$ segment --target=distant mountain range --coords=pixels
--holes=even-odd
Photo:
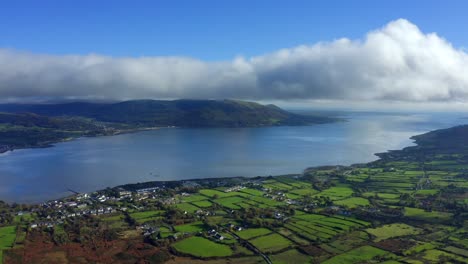
[[[89,103],[83,102],[56,104],[6,104],[0,105],[0,112],[19,113],[34,113],[38,115],[53,117],[63,116],[84,117],[93,119],[100,122],[121,123],[139,127],[169,126],[186,127],[245,127],[291,125],[303,125],[327,123],[337,121],[337,119],[323,116],[300,115],[286,111],[274,105],[262,105],[257,103],[234,100],[175,100],[171,101],[155,100],[133,100],[116,103]]]
[[[0,105],[0,153],[19,148],[40,147],[47,147],[54,143],[79,137],[86,136],[112,135],[159,127],[247,127],[320,124],[338,121],[340,119],[322,116],[301,115],[288,112],[273,105],[262,105],[257,103],[231,100],[216,101],[212,100],[177,100],[171,101],[149,100],[135,100],[116,103],[87,103],[83,102],[56,104],[6,104]]]

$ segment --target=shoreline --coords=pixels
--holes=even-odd
[[[114,136],[123,134],[127,134],[140,132],[156,130],[166,128],[197,128],[195,129],[204,128],[253,128],[274,127],[278,127],[277,125],[267,126],[261,125],[256,126],[236,127],[179,127],[175,126],[153,127],[134,128],[122,130],[116,130],[115,132],[106,134],[91,135],[87,136],[85,135],[74,137],[65,138],[61,140],[45,142],[39,143],[38,145],[24,146],[18,147],[12,146],[0,147],[0,157],[5,154],[15,150],[26,149],[47,148],[54,147],[54,144],[67,142],[81,138],[89,137],[89,138],[109,136]],[[348,119],[339,119],[332,122],[321,123],[317,123],[306,125],[297,125],[300,126],[309,126],[330,124],[344,122],[348,122]],[[281,126],[288,126],[297,127],[296,125],[278,125]]]
[[[146,127],[144,128],[136,128],[124,130],[117,130],[116,132],[107,134],[92,135],[88,136],[84,135],[82,136],[65,138],[60,140],[39,143],[38,145],[24,146],[19,147],[11,146],[7,146],[3,148],[0,148],[0,157],[5,154],[10,153],[16,150],[25,149],[34,149],[49,148],[54,147],[55,144],[59,143],[63,143],[75,140],[80,138],[84,138],[88,137],[89,138],[109,136],[114,136],[123,134],[127,134],[148,131],[157,130],[163,128],[177,128],[175,127]]]
[[[373,153],[375,159],[371,161],[365,162],[360,162],[354,163],[347,165],[338,164],[330,165],[322,165],[306,167],[302,168],[302,173],[286,173],[289,175],[299,175],[309,170],[327,167],[351,167],[363,165],[376,162],[382,159],[384,155],[396,151],[400,151],[413,148],[419,144],[414,138],[432,131],[443,130],[441,129],[435,129],[437,130],[432,130],[411,136],[412,142],[408,145],[397,150],[393,150],[389,149],[383,152],[379,152]],[[272,175],[243,176],[237,175],[239,176],[228,176],[212,178],[207,178],[199,177],[190,179],[168,180],[154,180],[139,182],[130,182],[109,187],[116,188],[122,186],[141,184],[157,183],[172,182],[182,182],[211,181],[215,181],[220,179],[224,179],[243,178],[247,179],[259,177],[268,177]],[[145,131],[158,130],[162,128],[177,128],[175,127],[149,127],[145,128],[133,129],[117,131],[115,133],[106,135],[98,135],[101,136],[109,136],[130,133],[141,132]],[[34,202],[26,202],[23,204],[39,204],[46,201],[57,199],[62,199],[68,196],[58,196],[60,197]],[[80,138],[79,136],[75,138],[68,138],[56,143],[65,142],[73,140]],[[103,188],[98,188],[83,193],[89,193],[103,190]],[[49,144],[39,147],[33,147],[36,148],[45,148],[54,146]],[[282,174],[277,174],[271,177],[275,177],[285,175],[284,173]],[[6,153],[0,154],[0,156]],[[99,137],[97,136],[91,136],[94,137]]]

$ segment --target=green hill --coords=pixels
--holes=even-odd
[[[55,104],[32,104],[28,105],[18,104],[0,105],[0,111],[7,112],[29,112],[47,116],[80,116],[94,119],[98,121],[130,124],[136,126],[167,126],[190,127],[244,127],[290,125],[302,125],[326,123],[336,121],[336,119],[322,116],[307,116],[291,113],[273,105],[262,105],[257,103],[233,100],[176,100],[172,101],[152,100],[135,100],[116,103],[77,103]]]

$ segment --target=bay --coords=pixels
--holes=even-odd
[[[307,167],[323,165],[347,165],[372,161],[378,158],[373,154],[391,149],[399,149],[412,144],[411,136],[433,130],[463,124],[467,121],[464,113],[388,113],[353,112],[340,114],[349,121],[345,122],[310,126],[288,127],[187,129],[170,128],[113,136],[77,139],[69,142],[59,143],[50,148],[16,150],[0,155],[0,200],[11,202],[39,202],[64,196],[71,194],[69,189],[80,192],[86,192],[122,184],[148,181],[240,176],[258,176],[300,173]]]

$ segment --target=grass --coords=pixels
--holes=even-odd
[[[305,188],[303,189],[297,189],[289,191],[289,193],[295,194],[300,196],[313,195],[318,193],[318,191],[314,189],[310,188]]]
[[[375,240],[376,242],[390,238],[397,237],[412,235],[416,235],[422,232],[421,231],[420,229],[419,229],[403,223],[393,223],[395,224],[390,224],[382,226],[377,228],[367,229],[366,230],[368,233],[376,237]]]
[[[270,234],[272,231],[268,229],[264,228],[250,228],[236,233],[238,236],[244,239],[248,239],[247,240],[252,238],[262,236],[268,234]]]
[[[266,236],[262,236],[249,241],[260,250],[263,252],[274,252],[279,251],[288,247],[292,245],[293,243],[289,240],[282,236],[278,234],[274,233]]]
[[[450,259],[451,260],[455,260],[461,263],[466,263],[466,258],[461,256],[456,255],[454,254],[439,250],[435,249],[431,249],[423,252],[424,253],[423,258],[426,260],[430,261],[431,263],[435,263],[439,261],[441,257],[445,257]],[[449,262],[444,262],[447,263]]]
[[[16,215],[14,219],[14,223],[18,224],[19,223],[26,221],[30,221],[34,218],[33,217],[31,213],[24,213],[24,214],[20,216],[21,215]]]
[[[129,215],[139,223],[142,223],[150,221],[157,220],[161,218],[164,212],[165,211],[158,210],[154,210],[156,211],[152,211],[138,212],[132,213]]]
[[[204,238],[195,236],[182,240],[172,245],[174,249],[181,253],[192,255],[192,256],[205,258],[210,257],[224,257],[231,256],[233,252],[229,246],[221,244],[219,244]]]
[[[16,226],[7,226],[5,227],[1,227],[0,230],[0,249],[9,248],[11,248],[13,245],[16,235]]]
[[[16,235],[16,226],[7,226],[5,227],[1,227],[0,230],[0,263],[3,263],[3,250],[7,249],[12,248],[15,241]]]
[[[339,200],[347,198],[351,196],[354,192],[350,187],[344,186],[335,186],[337,187],[332,187],[321,192],[315,195],[316,196],[324,196],[328,197],[332,200]]]
[[[274,264],[278,264],[297,263],[310,263],[313,259],[309,256],[305,255],[294,249],[293,250],[289,250],[275,255],[270,256],[270,258]]]
[[[182,211],[186,211],[187,212],[192,213],[200,209],[201,208],[196,207],[196,206],[189,203],[180,203],[175,205],[176,208]]]
[[[255,196],[263,196],[264,192],[263,192],[259,190],[247,188],[243,189],[240,192],[248,194]]]
[[[433,249],[436,247],[434,244],[428,242],[426,243],[421,242],[416,245],[408,249],[403,252],[404,255],[410,255],[418,253],[424,251],[424,250]]]
[[[391,255],[389,252],[370,246],[364,246],[357,248],[347,252],[334,257],[323,262],[325,264],[332,264],[353,263],[365,263],[369,261],[378,256],[383,256],[388,254]]]
[[[355,208],[359,206],[367,206],[369,205],[369,201],[367,199],[359,197],[352,197],[347,199],[336,201],[333,204],[345,206],[351,208]]]
[[[464,257],[468,258],[468,250],[463,249],[452,246],[447,246],[449,247],[444,248],[444,251],[453,253]]]
[[[100,218],[101,221],[108,222],[120,221],[125,217],[121,214],[117,215],[111,216],[104,216]]]
[[[236,203],[240,203],[244,201],[245,199],[246,198],[235,196],[231,197],[227,197],[214,200],[214,201],[224,207],[226,207],[230,209],[239,209],[242,208],[238,205],[236,205]]]
[[[210,189],[201,189],[203,190],[199,190],[199,193],[207,197],[212,198],[217,197],[215,198],[229,197],[234,195],[231,193],[227,193],[216,190]]]
[[[453,215],[454,214],[443,212],[434,211],[430,212],[426,212],[425,210],[417,208],[405,207],[404,210],[404,215],[405,217],[414,218],[419,220],[434,221],[447,221],[451,219]]]
[[[207,200],[204,200],[200,201],[192,202],[192,204],[198,207],[203,208],[211,207],[212,205],[213,204],[209,201]]]
[[[180,225],[174,227],[176,231],[180,232],[189,233],[194,233],[205,230],[204,229],[204,224],[200,221],[199,221],[192,223],[188,224]]]
[[[199,194],[193,194],[191,195],[182,197],[182,201],[187,202],[195,202],[205,200],[207,199],[207,197]]]
[[[345,217],[328,217],[323,215],[313,214],[301,214],[295,216],[292,221],[285,225],[286,229],[287,228],[296,234],[311,241],[318,241],[319,239],[322,241],[328,241],[336,235],[345,232],[349,231],[355,228],[359,228],[363,226],[367,226],[370,224],[367,222]]]

